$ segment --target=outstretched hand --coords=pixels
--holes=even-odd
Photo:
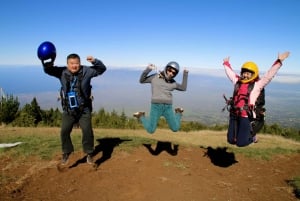
[[[230,58],[229,56],[225,58],[224,57],[223,62],[229,62]]]
[[[149,64],[147,67],[147,68],[152,70],[156,70],[156,66],[153,64]]]
[[[91,63],[93,63],[95,60],[96,59],[92,56],[87,56],[86,60]]]
[[[278,59],[281,61],[283,61],[289,56],[290,52],[286,51],[288,52],[281,53],[283,54],[278,53]]]

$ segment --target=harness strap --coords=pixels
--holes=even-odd
[[[91,97],[85,97],[85,95],[82,90],[81,86],[81,82],[83,77],[83,73],[81,71],[76,77],[75,75],[72,82],[71,75],[69,75],[65,74],[66,84],[65,88],[66,87],[65,92],[63,86],[62,86],[60,91],[61,103],[64,110],[71,114],[72,114],[76,115],[81,113],[83,110],[83,109],[87,107],[91,109],[92,111],[92,101]],[[78,108],[74,108],[70,109],[69,106],[68,98],[67,94],[69,92],[67,91],[76,92],[78,98],[81,99]]]
[[[234,136],[236,137],[237,128],[238,120],[237,116],[239,116],[240,112],[244,111],[245,110],[247,112],[248,118],[250,122],[251,133],[253,137],[262,127],[263,127],[265,119],[265,108],[263,107],[265,103],[264,98],[264,92],[265,94],[264,87],[261,91],[256,101],[254,108],[250,108],[248,104],[248,102],[250,94],[254,87],[254,83],[249,83],[247,93],[245,97],[241,97],[245,100],[245,105],[242,107],[235,107],[234,102],[234,100],[237,95],[240,85],[239,81],[235,86],[233,94],[233,96],[228,99],[227,99],[225,95],[222,96],[225,100],[225,105],[222,111],[225,111],[225,108],[232,115],[234,116]],[[256,115],[255,119],[254,117],[254,111]]]
[[[235,116],[234,125],[234,140],[236,144],[237,139],[237,135],[238,123],[238,118],[239,117]]]
[[[76,83],[77,79],[77,76],[74,76],[74,79],[72,83],[71,84],[70,91],[74,91],[74,87]]]

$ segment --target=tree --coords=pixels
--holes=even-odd
[[[127,117],[124,111],[125,110],[123,110],[120,117],[121,124],[121,128],[125,128],[126,126],[127,121]]]
[[[13,97],[13,95],[9,95],[8,97],[1,97],[0,112],[0,123],[2,122],[6,124],[11,123],[16,117],[19,107],[20,104],[17,97]]]
[[[35,120],[32,115],[29,114],[23,111],[21,111],[18,116],[12,123],[13,126],[24,127],[33,127],[35,126],[34,122]]]
[[[39,125],[37,124],[42,121],[42,111],[40,108],[40,107],[37,102],[36,98],[33,98],[31,104],[25,104],[23,108],[19,112],[18,118],[15,119],[14,125],[19,126],[24,126],[26,127],[35,126]]]
[[[34,124],[37,125],[41,120],[42,122],[42,112],[40,107],[35,97],[34,97],[32,101],[31,102],[30,109],[30,113],[29,113],[32,117],[33,115],[34,120]]]
[[[94,114],[92,119],[93,125],[93,126],[97,127],[101,127],[103,128],[107,127],[107,125],[109,121],[109,114],[107,114],[105,110],[103,109],[105,108],[101,108],[98,112]]]
[[[43,110],[41,111],[42,121],[39,123],[42,124],[44,126],[57,127],[55,126],[59,127],[61,123],[61,113],[58,109],[57,107],[55,111],[52,107],[50,110]]]

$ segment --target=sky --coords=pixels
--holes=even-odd
[[[91,55],[101,60],[108,66],[112,68],[138,67],[143,68],[151,62],[162,69],[169,61],[176,61],[191,72],[203,69],[215,69],[222,68],[222,59],[230,55],[230,61],[234,69],[238,70],[245,61],[254,61],[259,67],[261,71],[266,71],[273,64],[278,54],[287,51],[291,52],[290,57],[284,61],[284,65],[280,72],[300,75],[300,0],[211,0],[207,1],[197,0],[86,0],[54,0],[50,1],[32,0],[5,0],[1,2],[0,13],[0,66],[15,65],[21,66],[32,65],[41,65],[37,55],[37,48],[43,41],[51,41],[56,47],[57,52],[56,65],[65,65],[67,55],[71,53],[78,53],[82,58]],[[82,60],[82,64],[88,64],[83,58]]]

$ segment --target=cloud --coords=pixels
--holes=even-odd
[[[286,84],[296,84],[300,83],[300,74],[294,73],[296,74],[286,73],[282,73],[275,75],[275,76],[272,81],[273,82],[281,83]],[[224,69],[218,69],[210,68],[212,69],[204,68],[192,68],[191,70],[190,68],[190,73],[200,75],[212,76],[216,77],[220,77],[225,78],[226,76]],[[259,76],[263,76],[264,72],[263,72],[259,74],[261,75]],[[238,72],[237,72],[235,73],[240,73]]]
[[[192,68],[188,69],[191,74],[202,75],[210,76],[219,77],[225,78],[226,76],[224,69],[208,68]]]
[[[300,75],[294,74],[293,75],[289,74],[279,74],[281,75],[276,75],[273,80],[273,82],[276,82],[290,84],[296,84],[300,83]]]

